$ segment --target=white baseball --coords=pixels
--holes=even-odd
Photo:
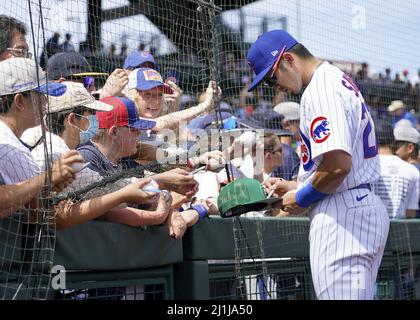
[[[72,166],[73,169],[78,172],[82,170],[84,165],[84,163],[82,162],[75,162]]]

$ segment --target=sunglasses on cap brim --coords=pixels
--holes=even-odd
[[[286,48],[286,45],[284,45],[279,55],[272,68],[263,81],[263,85],[267,86],[268,87],[274,87],[277,81],[277,77],[275,75],[275,70],[276,70]]]

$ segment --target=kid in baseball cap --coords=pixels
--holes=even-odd
[[[142,91],[146,91],[152,89],[156,87],[162,87],[164,93],[169,94],[173,94],[173,89],[169,85],[164,83],[160,74],[156,70],[149,68],[139,68],[130,73],[128,85],[128,89],[136,89]]]
[[[153,68],[151,69],[159,70],[157,65],[152,55],[147,51],[135,51],[126,57],[123,67],[125,69],[134,69],[144,67]]]
[[[141,118],[138,115],[136,107],[133,101],[127,98],[119,97],[111,97],[102,98],[100,101],[106,104],[113,106],[113,110],[105,112],[98,112],[96,113],[98,120],[99,125],[99,129],[108,129],[114,126],[119,127],[128,127],[141,130],[148,130],[154,128],[156,124],[156,122],[152,120]]]

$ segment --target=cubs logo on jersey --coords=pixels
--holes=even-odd
[[[310,132],[312,140],[316,143],[321,143],[328,139],[329,135],[330,137],[329,121],[326,117],[322,116],[319,116],[312,120],[310,128]]]
[[[301,145],[300,143],[301,155],[301,159],[303,166],[304,170],[306,171],[310,170],[313,165],[313,163],[311,153],[311,148],[309,139],[300,131],[300,139]]]

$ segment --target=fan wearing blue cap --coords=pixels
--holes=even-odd
[[[214,94],[221,95],[221,90],[214,81],[210,81],[205,100],[197,106],[184,110],[161,116],[164,104],[164,94],[173,94],[173,88],[164,82],[159,72],[153,69],[147,68],[139,68],[130,73],[128,85],[129,90],[127,96],[135,102],[139,116],[146,118],[155,119],[157,123],[153,131],[158,131],[164,129],[176,129],[179,125],[180,121],[188,121],[209,110],[213,107],[213,99]]]
[[[123,67],[125,69],[131,71],[138,68],[147,68],[154,69],[157,71],[159,71],[158,65],[156,63],[151,53],[147,51],[134,51],[126,57]]]
[[[286,192],[280,188],[281,182],[272,177],[265,184],[283,196],[282,209],[289,214],[303,214],[306,210],[311,219],[310,261],[314,287],[318,299],[373,299],[376,278],[383,254],[389,230],[389,219],[386,208],[378,196],[373,193],[371,185],[380,177],[381,171],[376,142],[374,123],[360,91],[355,82],[338,68],[313,56],[303,45],[299,43],[288,33],[282,30],[275,30],[262,34],[251,47],[247,56],[248,62],[256,76],[248,90],[252,90],[262,82],[278,91],[289,92],[297,94],[303,90],[299,108],[300,112],[301,162],[297,180],[297,189]]]

